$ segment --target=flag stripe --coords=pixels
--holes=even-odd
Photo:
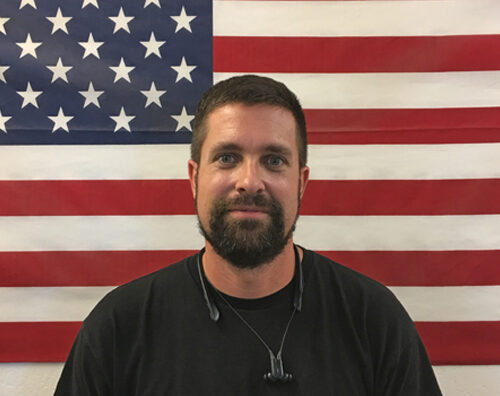
[[[500,285],[493,286],[462,286],[440,287],[411,287],[391,286],[390,288],[405,307],[414,321],[500,321]],[[114,287],[95,286],[77,287],[0,287],[0,320],[6,322],[49,321],[82,321],[102,297]],[[476,298],[480,298],[481,305],[476,304]]]
[[[451,108],[474,107],[500,107],[500,85],[491,83],[500,79],[500,70],[492,71],[435,72],[421,73],[341,73],[337,74],[303,73],[299,74],[291,73],[257,73],[282,82],[290,88],[299,98],[304,108],[313,109],[345,109],[360,108],[371,109],[394,108]],[[242,73],[214,73],[214,82],[218,82]],[[394,87],[388,91],[387,87]]]
[[[468,216],[454,215],[452,216],[304,216],[299,219],[295,235],[298,242],[315,250],[365,250],[370,251],[391,250],[400,251],[414,250],[418,251],[441,250],[491,250],[500,248],[500,215],[476,215]],[[476,237],[481,234],[481,238]]]
[[[0,146],[0,157],[5,165],[0,167],[0,180],[90,180],[113,179],[123,180],[146,179],[185,179],[187,172],[187,161],[189,157],[189,145],[183,144],[167,144],[163,145],[44,145],[34,146]],[[186,163],[186,167],[181,166]]]
[[[483,108],[477,107],[475,108],[401,109],[305,109],[308,133],[337,132],[387,132],[392,131],[401,132],[426,131],[450,130],[455,131],[463,130],[480,131],[485,129],[498,130],[498,121],[500,117],[500,107]]]
[[[240,1],[214,0],[214,36],[267,36],[272,37],[295,36],[422,36],[494,34],[500,33],[498,22],[500,18],[500,5],[494,0],[481,0],[472,2],[468,0],[454,1],[451,7],[449,1],[373,1],[368,2],[358,1],[349,2],[297,1],[288,2],[280,1]]]
[[[500,213],[500,179],[462,179],[458,180],[357,180],[353,181],[347,180],[328,181],[322,180],[314,180],[308,185],[301,207],[301,214],[306,215],[430,215],[463,214],[496,214]]]
[[[81,322],[76,321],[73,322],[0,322],[0,344],[2,347],[0,350],[0,362],[60,362],[65,361],[75,338],[81,326]]]
[[[411,250],[421,251],[436,250],[494,250],[500,248],[500,215],[405,216],[377,216],[303,216],[299,218],[295,234],[297,242],[314,250],[365,250],[369,251],[384,250],[404,251]],[[195,215],[145,216],[8,216],[0,217],[0,229],[10,230],[0,241],[0,251],[123,250],[190,250],[199,249],[203,244],[203,239],[197,230],[197,220]]]
[[[463,366],[453,365],[451,366],[434,366],[434,370],[442,391],[444,395],[449,395],[492,396],[496,394],[498,389],[500,374],[500,365],[473,365]]]
[[[0,252],[0,271],[3,275],[0,279],[0,287],[68,286],[116,286],[127,282],[181,260],[189,255],[193,254],[198,250],[166,250],[136,251],[129,250],[125,251],[76,251]]]
[[[313,180],[309,183],[301,205],[301,215],[417,215],[476,214],[500,214],[500,202],[500,179],[459,179],[455,180]],[[132,180],[62,181],[0,181],[0,216],[78,215],[178,215],[195,214],[195,210],[189,180]]]
[[[164,267],[196,252],[196,250],[148,250],[144,251],[51,251],[29,252],[0,252],[0,287],[67,286],[116,286]],[[500,285],[500,250],[455,251],[324,251],[320,253],[342,264],[377,280],[389,286],[463,286]]]
[[[500,250],[470,251],[455,250],[451,251],[325,251],[321,253],[340,263],[369,276],[388,286],[463,286],[486,285],[500,285],[500,273],[499,269],[500,257]]]
[[[420,130],[404,130],[398,131],[394,130],[384,131],[354,131],[344,132],[328,131],[316,132],[312,131],[308,132],[308,140],[309,144],[410,144],[435,144],[458,143],[477,143],[500,142],[500,130],[496,128],[468,129],[462,128],[452,129],[434,130],[430,129]]]
[[[500,346],[500,322],[496,321],[488,322],[417,322],[416,326],[427,348],[432,363],[436,365],[471,364],[500,364],[500,358],[494,353]],[[20,362],[24,361],[39,362],[57,362],[64,361],[70,349],[75,336],[81,325],[80,321],[74,322],[8,322],[0,323],[0,344],[4,346],[0,351],[0,362]]]
[[[492,286],[462,286],[440,287],[416,287],[394,286],[390,288],[408,312],[414,321],[500,321],[500,289],[500,285]],[[476,303],[481,300],[481,304]]]
[[[71,180],[63,181],[53,180],[51,181],[0,181],[0,215],[11,216],[28,215],[32,216],[45,215],[126,215],[161,214],[195,214],[194,203],[188,180],[89,180],[85,181]]]
[[[500,178],[500,143],[482,143],[484,144],[400,145],[310,145],[309,150],[309,163],[312,180],[407,180]],[[108,145],[110,146],[21,146],[23,147],[0,146],[0,157],[4,166],[0,167],[0,180],[137,180],[186,179],[187,170],[181,165],[187,163],[189,156],[189,145],[161,145],[125,146]],[[135,156],[144,159],[135,161]],[[50,163],[44,160],[51,157]]]
[[[430,356],[432,363],[438,365],[471,364],[476,364],[487,365],[500,363],[500,358],[497,351],[500,350],[500,321],[490,321],[488,322],[417,322],[416,326]]]
[[[214,37],[214,72],[235,72],[326,73],[403,72],[471,71],[476,70],[500,70],[500,54],[491,50],[500,44],[500,35],[470,35],[472,36],[412,37]]]

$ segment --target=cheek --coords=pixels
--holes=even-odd
[[[209,210],[214,200],[223,195],[227,189],[227,180],[224,178],[218,175],[200,174],[197,185],[197,201],[198,211],[201,212],[205,210]]]

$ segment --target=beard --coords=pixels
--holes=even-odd
[[[254,195],[245,194],[233,199],[220,198],[213,203],[209,215],[209,224],[210,230],[204,229],[198,214],[198,222],[201,233],[212,246],[217,254],[234,266],[241,269],[254,269],[270,262],[283,251],[294,230],[298,215],[298,211],[293,223],[289,230],[285,233],[284,214],[282,207],[278,201],[272,197],[268,198],[259,194]],[[256,219],[230,219],[229,214],[232,207],[241,206],[254,206],[261,210],[267,212],[268,218],[264,220]],[[195,203],[197,209],[197,199]]]

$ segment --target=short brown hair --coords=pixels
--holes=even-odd
[[[264,104],[272,105],[287,109],[291,112],[295,120],[296,126],[296,133],[299,156],[299,167],[301,168],[305,166],[307,162],[307,136],[305,118],[302,108],[295,94],[288,89],[284,84],[270,78],[254,75],[244,75],[227,79],[219,82],[210,88],[203,96],[198,105],[195,115],[191,148],[191,159],[199,164],[201,156],[201,149],[206,137],[205,121],[210,113],[220,106],[231,103],[240,103],[249,105]]]

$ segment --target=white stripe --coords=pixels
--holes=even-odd
[[[390,287],[390,288],[407,310],[414,321],[496,321],[500,320],[500,286],[455,286],[451,287]]]
[[[256,73],[282,82],[297,95],[303,107],[307,109],[355,109],[418,108],[451,108],[500,106],[500,71],[467,71],[463,72],[390,73],[340,73],[336,74],[282,73]],[[214,82],[220,81],[242,73],[214,73]]]
[[[188,144],[173,145],[97,145],[85,146],[81,145],[73,146],[69,145],[61,146],[50,145],[42,146],[0,146],[0,153],[1,162],[0,169],[0,180],[65,180],[82,179],[86,180],[97,179],[177,179],[186,178],[187,172],[187,161],[190,157]]]
[[[500,320],[500,286],[476,286],[472,287],[395,287],[391,288],[401,302],[415,321],[481,321]],[[0,321],[6,322],[43,321],[82,321],[103,296],[110,291],[113,287],[0,287]]]
[[[363,179],[453,179],[476,178],[500,178],[500,143],[485,143],[481,144],[388,145],[309,145],[309,165],[311,169],[311,179],[332,180]],[[187,179],[187,160],[189,156],[189,145],[164,145],[132,146],[118,145],[116,146],[0,146],[0,157],[2,161],[0,168],[0,180],[78,180],[105,179],[109,180],[146,179]]]
[[[478,365],[476,366],[433,366],[434,370],[443,394],[449,396],[498,396],[498,392],[500,388],[500,365]]]
[[[4,395],[15,396],[35,395],[40,396],[52,396],[58,379],[63,367],[63,363],[2,363],[0,367],[0,394]],[[479,365],[475,366],[433,366],[434,370],[444,395],[457,396],[496,396],[500,387],[500,365],[490,365],[484,366]]]
[[[500,215],[449,215],[444,216],[303,216],[299,219],[295,236],[297,242],[313,250],[329,250],[374,251],[379,250],[400,251],[413,250],[422,251],[445,250],[485,250],[500,249]],[[5,230],[0,239],[0,251],[53,251],[80,250],[84,251],[198,249],[205,243],[197,228],[197,221],[195,215],[175,215],[171,216],[9,216],[0,218],[0,230]]]
[[[0,287],[0,322],[33,321],[31,322],[44,321],[83,321],[92,309],[113,287],[88,287]]]
[[[0,230],[9,230],[3,234],[0,240],[0,251],[46,251],[69,250],[131,250],[198,249],[203,246],[203,239],[197,230],[197,221],[195,216],[177,216],[172,216],[24,216],[18,217],[12,216],[0,217]]]
[[[309,154],[311,173],[311,179],[338,180],[356,179],[361,180],[450,179],[500,178],[500,143],[490,144],[445,144],[421,145],[311,145]]]
[[[405,251],[409,250],[420,251],[447,250],[479,250],[500,249],[500,215],[458,215],[456,216],[303,216],[299,219],[295,237],[296,241],[313,250],[390,251]]]
[[[63,368],[63,363],[0,363],[0,395],[17,396],[53,396],[56,385]]]
[[[463,1],[292,1],[238,1],[214,0],[214,36],[400,36],[495,34],[500,33],[500,4],[497,0]]]

